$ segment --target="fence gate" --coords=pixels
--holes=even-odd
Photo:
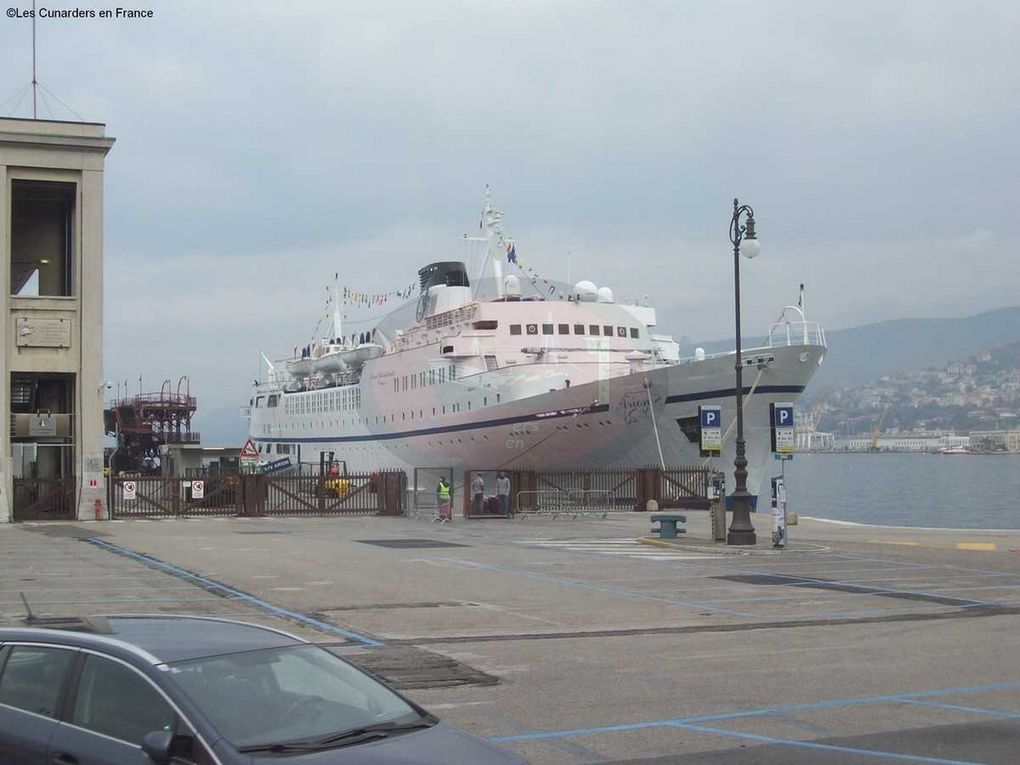
[[[711,501],[708,496],[708,488],[710,481],[710,472],[707,468],[699,467],[676,467],[661,471],[659,504],[660,508],[710,509]]]
[[[215,476],[198,479],[191,478],[142,476],[138,477],[117,476],[108,478],[108,503],[111,519],[132,518],[230,516],[239,514],[239,488],[237,476]],[[196,481],[202,486],[201,492],[197,491]]]
[[[15,521],[58,520],[74,520],[76,516],[76,485],[74,476],[62,478],[13,478],[13,517]]]
[[[269,476],[257,475],[244,476],[244,496],[243,503],[245,515],[357,515],[402,514],[406,477],[402,471],[383,471],[385,472],[318,476],[304,475]]]

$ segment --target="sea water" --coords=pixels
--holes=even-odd
[[[1020,529],[1020,455],[943,455],[916,453],[816,453],[797,455],[786,464],[788,510],[802,515],[865,523],[925,527]],[[769,475],[780,473],[780,461],[768,464]],[[767,493],[769,484],[766,479],[762,489]]]

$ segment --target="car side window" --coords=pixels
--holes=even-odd
[[[71,720],[72,724],[140,746],[145,735],[154,731],[170,731],[174,729],[175,713],[167,702],[149,682],[136,671],[118,662],[90,654],[85,661],[80,675]]]
[[[12,646],[3,668],[3,673],[0,677],[0,702],[23,710],[55,718],[65,679],[75,656],[74,651],[64,649],[29,646]]]

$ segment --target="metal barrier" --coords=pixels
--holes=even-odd
[[[76,482],[75,477],[55,478],[22,478],[14,477],[13,482],[13,516],[15,521],[60,520],[75,520]]]
[[[241,507],[238,476],[219,476],[200,479],[153,476],[117,476],[108,478],[108,502],[111,519],[134,518],[229,516],[240,515]],[[196,498],[193,483],[199,483],[202,487],[202,496]]]
[[[522,520],[532,516],[548,516],[554,519],[559,517],[568,515],[575,519],[582,516],[600,516],[604,520],[610,510],[615,509],[617,500],[611,491],[596,489],[570,489],[559,490],[518,491],[516,496],[515,515]]]
[[[254,476],[256,485],[262,489],[255,515],[376,515],[382,510],[378,485],[370,474],[354,474],[344,476],[313,476],[299,475],[277,476]]]
[[[407,477],[401,471],[385,471],[377,473],[340,476],[281,476],[253,474],[207,477],[201,480],[191,478],[118,476],[109,478],[108,501],[112,518],[128,518],[287,515],[361,515],[400,514]],[[195,484],[202,486],[201,496],[196,497]]]

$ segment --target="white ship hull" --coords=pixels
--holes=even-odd
[[[735,421],[733,354],[727,354],[700,361],[692,361],[554,390],[508,403],[495,403],[494,398],[466,387],[461,396],[447,398],[447,414],[430,415],[437,399],[430,399],[410,417],[383,426],[357,425],[340,429],[308,417],[278,417],[272,408],[253,408],[251,435],[269,455],[280,454],[275,444],[284,444],[293,460],[316,462],[323,451],[345,461],[352,472],[437,467],[459,472],[466,469],[593,468],[695,465],[704,463],[697,444],[684,433],[677,421],[697,417],[699,405],[720,405],[725,428]],[[744,429],[748,464],[748,490],[756,496],[772,465],[769,441],[769,403],[797,401],[826,350],[820,345],[793,345],[744,352],[753,365],[745,367]],[[716,466],[725,472],[728,491],[733,489],[734,431],[731,427]],[[366,375],[360,384],[363,417],[374,423],[373,386],[384,380]],[[760,373],[753,359],[770,359]]]

